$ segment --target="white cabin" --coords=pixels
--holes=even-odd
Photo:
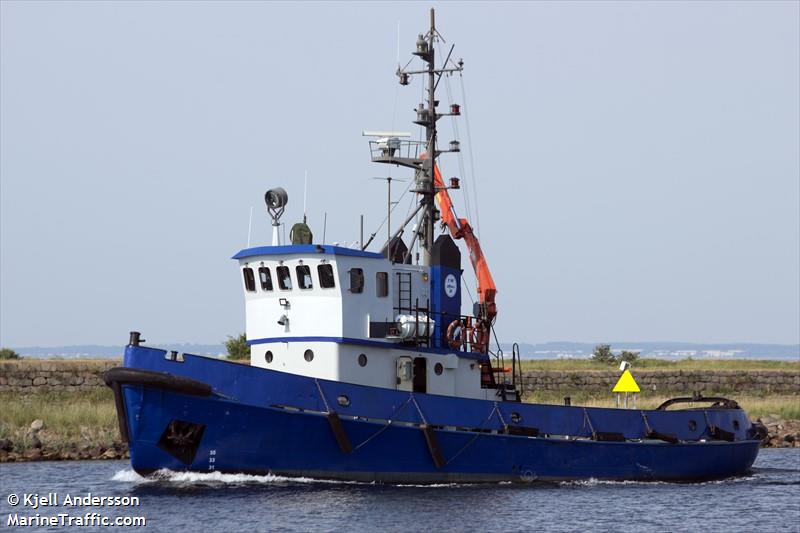
[[[430,342],[435,313],[419,313],[432,310],[431,271],[439,272],[433,267],[393,263],[381,254],[326,245],[259,246],[243,250],[233,257],[239,261],[246,305],[246,336],[251,348],[251,365],[299,375],[358,384],[468,398],[493,399],[497,390],[481,387],[480,354],[457,351],[448,346]],[[404,338],[397,315],[405,315],[411,329],[429,342]],[[449,324],[438,324],[435,330],[440,337]],[[449,286],[445,297],[460,298]]]

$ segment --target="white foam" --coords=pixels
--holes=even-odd
[[[747,476],[733,477],[723,479],[699,482],[691,482],[677,481],[673,482],[665,481],[624,480],[601,480],[594,478],[582,480],[561,481],[558,485],[565,486],[588,486],[617,485],[621,486],[630,485],[642,485],[646,486],[661,485],[679,485],[683,484],[712,485],[749,482],[757,479],[756,476],[751,475]]]
[[[141,476],[131,469],[118,471],[110,480],[129,483],[140,483],[163,482],[179,484],[276,484],[303,483],[358,484],[370,484],[353,481],[324,480],[304,477],[289,477],[270,474],[262,475],[238,474],[230,474],[218,472],[199,473],[195,472],[178,472],[162,469],[146,477]]]
[[[124,470],[117,471],[110,480],[130,483],[140,483],[152,481],[148,479],[141,476],[131,469]]]
[[[473,485],[468,483],[441,483],[437,484],[397,484],[393,486],[404,488],[444,488],[465,487]]]
[[[159,482],[190,485],[195,484],[217,484],[226,485],[259,484],[340,484],[373,485],[373,482],[316,479],[307,477],[289,477],[270,474],[262,475],[238,474],[229,474],[218,472],[201,473],[195,472],[178,472],[162,469],[146,477],[141,476],[131,469],[119,470],[111,477],[111,481],[137,484]],[[560,481],[558,485],[567,487],[571,486],[576,487],[643,485],[649,486],[660,485],[683,484],[660,481],[641,481],[627,480],[619,481],[591,478],[582,480]],[[438,483],[434,484],[394,484],[394,486],[404,488],[452,488],[473,486],[479,484],[467,483]],[[697,483],[698,485],[740,483],[758,480],[757,476],[751,475]],[[513,483],[506,481],[491,484],[494,485],[512,485]]]
[[[559,485],[564,486],[586,486],[617,485],[651,485],[668,484],[667,482],[659,481],[649,481],[627,480],[602,480],[593,478],[582,480],[577,480],[563,481],[559,482]]]

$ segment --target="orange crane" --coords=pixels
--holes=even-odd
[[[479,302],[485,311],[483,319],[491,325],[497,313],[495,298],[497,290],[486,260],[477,237],[469,223],[466,219],[458,218],[447,188],[442,179],[438,165],[434,165],[434,184],[437,191],[435,197],[441,212],[442,219],[454,239],[464,239],[469,251],[470,260],[474,269],[477,281],[477,289]]]

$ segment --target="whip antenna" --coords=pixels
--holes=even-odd
[[[251,244],[251,234],[252,224],[253,208],[251,205],[250,210],[248,229],[247,246],[249,248]]]
[[[397,26],[397,44],[396,61],[398,65],[398,68],[400,68],[400,22],[398,19]]]
[[[306,223],[307,219],[307,200],[308,178],[308,170],[305,170],[304,185],[303,211],[303,223]]]

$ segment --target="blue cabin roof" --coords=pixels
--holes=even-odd
[[[240,259],[257,256],[270,255],[278,255],[301,254],[307,255],[318,254],[328,254],[344,256],[352,256],[369,258],[374,259],[385,259],[385,256],[379,253],[362,251],[357,249],[353,249],[329,245],[302,244],[302,245],[263,246],[243,249],[234,255],[231,259]]]

